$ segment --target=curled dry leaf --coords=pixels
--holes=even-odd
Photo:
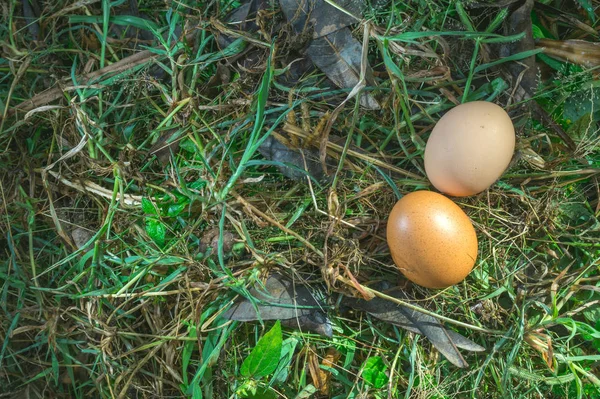
[[[309,363],[309,371],[314,385],[319,391],[321,395],[329,395],[330,387],[331,372],[323,369],[319,365],[318,358],[315,352],[311,351],[309,354],[310,358]],[[327,367],[331,368],[335,366],[341,357],[341,353],[333,348],[329,348],[325,356],[321,362],[321,365]]]
[[[543,359],[550,369],[550,370],[554,371],[554,355],[551,337],[547,334],[534,331],[530,331],[525,334],[524,339],[527,343],[539,353]]]

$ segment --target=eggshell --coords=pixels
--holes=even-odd
[[[392,257],[401,272],[410,280],[419,285],[429,288],[445,288],[461,281],[471,272],[477,256],[478,244],[476,233],[470,219],[453,201],[438,193],[427,191],[418,191],[406,195],[395,204],[389,216],[387,227],[387,240]]]
[[[433,185],[440,191],[452,196],[467,196],[476,194],[489,188],[502,174],[510,163],[515,147],[515,133],[513,124],[508,114],[499,106],[493,103],[481,101],[475,101],[456,106],[442,117],[435,126],[427,142],[424,157],[426,174]]]

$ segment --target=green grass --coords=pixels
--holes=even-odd
[[[0,267],[0,397],[154,397],[511,398],[600,398],[600,244],[598,71],[550,59],[535,48],[500,59],[489,51],[507,40],[500,30],[507,13],[498,7],[482,12],[447,0],[392,2],[383,8],[369,7],[364,18],[379,27],[369,40],[369,60],[377,73],[378,88],[366,88],[381,99],[382,110],[365,111],[352,98],[338,116],[330,132],[346,140],[330,148],[341,170],[333,184],[290,182],[256,151],[270,133],[281,133],[290,114],[307,114],[312,125],[344,100],[351,90],[331,87],[318,94],[312,88],[329,86],[319,71],[309,74],[293,88],[279,83],[293,36],[275,33],[250,35],[257,51],[257,66],[241,68],[250,42],[243,36],[222,52],[216,45],[217,24],[238,2],[173,1],[139,0],[139,10],[151,19],[123,15],[127,2],[105,0],[76,8],[68,1],[46,2],[40,22],[42,38],[35,44],[17,1],[2,7],[0,75],[0,197],[2,244]],[[464,282],[440,292],[407,286],[420,305],[461,325],[445,323],[486,348],[487,352],[468,355],[469,369],[461,370],[446,362],[425,339],[363,315],[337,309],[338,292],[352,292],[339,281],[330,289],[334,335],[331,339],[278,327],[273,323],[226,323],[217,315],[237,295],[248,296],[247,286],[274,269],[322,288],[331,275],[352,273],[360,282],[381,278],[402,283],[384,242],[386,215],[400,195],[429,187],[423,169],[424,142],[441,113],[459,102],[480,99],[510,106],[518,133],[518,158],[498,183],[481,195],[456,200],[473,221],[479,236],[479,256],[475,269]],[[514,101],[513,87],[499,67],[533,54],[544,69],[539,89],[532,100]],[[562,19],[553,32],[540,22],[546,11],[534,11],[535,34],[595,40]],[[599,28],[587,6],[599,7],[596,1],[578,1],[581,10],[569,3],[554,4],[562,13]],[[576,143],[575,152],[527,106],[536,101]],[[239,56],[229,68],[230,80],[217,89],[218,97],[208,96],[218,64]],[[51,87],[65,87],[52,101],[12,112],[20,104]],[[86,74],[115,65],[135,53],[142,56],[137,62],[85,81]],[[152,42],[127,39],[123,29],[147,28]],[[214,228],[219,229],[213,255],[200,242]],[[276,7],[263,21],[266,32],[284,18]],[[321,394],[313,378],[320,368],[330,380]],[[176,40],[182,21],[200,26],[183,31],[188,40]],[[359,145],[367,155],[353,152],[351,145]],[[362,26],[353,33],[362,40]]]

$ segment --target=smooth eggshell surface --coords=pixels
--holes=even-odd
[[[481,101],[476,101],[459,105],[452,109],[441,118],[435,126],[427,142],[424,157],[426,174],[433,185],[440,191],[452,196],[467,196],[479,193],[490,187],[502,174],[508,166],[512,158],[515,146],[515,133],[513,124],[508,114],[499,106],[493,103]]]
[[[390,213],[387,226],[387,240],[393,260],[403,274],[410,280],[419,285],[429,288],[445,288],[460,282],[471,272],[477,256],[478,242],[474,228],[468,216],[453,201],[438,193],[427,191],[418,191],[406,195],[397,202]]]

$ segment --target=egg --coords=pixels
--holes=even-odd
[[[509,115],[499,106],[493,103],[482,101],[476,101],[459,105],[447,112],[436,124],[427,142],[424,155],[425,171],[430,181],[439,191],[452,196],[467,196],[479,193],[490,187],[502,174],[508,166],[512,158],[515,146],[515,130]]]
[[[477,258],[478,244],[476,232],[469,218],[458,205],[443,195],[429,191],[417,191],[406,195],[397,202],[390,213],[387,226],[387,241],[393,260],[401,272],[412,282],[427,288],[445,288],[461,282],[471,271]]]

